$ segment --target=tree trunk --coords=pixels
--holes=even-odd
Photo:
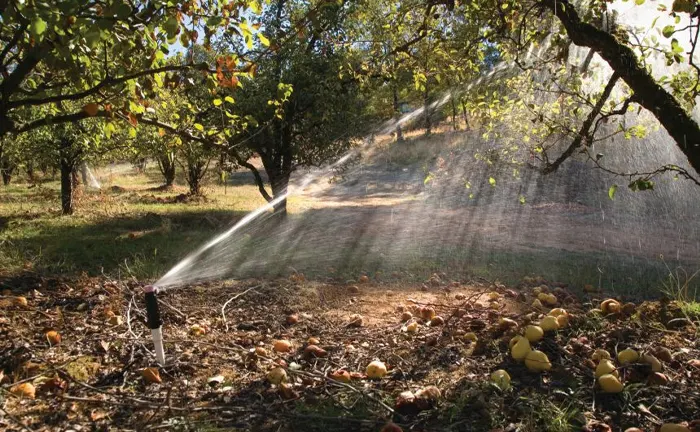
[[[393,95],[393,106],[395,119],[397,120],[396,129],[396,139],[398,143],[404,140],[401,126],[398,122],[401,116],[400,109],[399,101],[398,92],[396,85],[394,85],[392,89]]]
[[[267,172],[270,180],[272,191],[274,201],[280,200],[274,204],[273,209],[274,213],[282,217],[287,217],[287,196],[290,174],[280,171],[272,170]]]
[[[25,168],[27,176],[29,182],[33,184],[36,183],[36,177],[35,172],[34,165],[31,161],[26,163],[26,168]]]
[[[451,100],[452,116],[452,120],[453,130],[456,131],[458,130],[457,122],[456,121],[457,113],[457,109],[454,97],[452,97]]]
[[[73,181],[74,163],[69,158],[62,156],[60,160],[61,184],[61,196],[62,214],[66,215],[70,215],[74,213],[73,198]]]
[[[424,105],[425,127],[425,135],[427,136],[431,135],[432,130],[431,113],[430,105],[429,100],[429,91],[427,81],[425,85],[424,100]]]
[[[463,116],[465,122],[465,126],[468,131],[470,128],[470,126],[468,120],[467,110],[466,103],[462,101],[461,104]]]
[[[613,35],[590,24],[582,21],[574,6],[568,0],[543,0],[544,5],[552,11],[561,22],[573,43],[579,46],[586,46],[596,51],[626,83],[632,89],[636,101],[656,117],[686,156],[696,172],[700,172],[700,126],[682,107],[672,94],[668,93],[653,77],[650,73],[640,62],[632,49],[618,41]]]
[[[172,154],[170,153],[157,157],[158,166],[164,179],[164,187],[171,187],[174,183],[175,176],[176,172],[176,165],[175,160]]]
[[[7,167],[0,168],[2,172],[2,176],[3,184],[4,186],[8,186],[11,184],[12,176],[12,171]]]
[[[186,177],[187,177],[187,182],[189,186],[189,194],[193,196],[198,196],[202,194],[201,185],[201,181],[206,170],[207,164],[202,161],[198,160],[192,162],[188,161]]]
[[[3,152],[2,148],[0,148],[0,171],[4,185],[7,186],[11,183],[12,178],[12,174],[15,168],[15,166]]]

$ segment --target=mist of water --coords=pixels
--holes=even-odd
[[[314,277],[346,280],[362,273],[388,280],[394,272],[410,277],[422,277],[434,271],[445,271],[457,277],[482,276],[502,278],[536,275],[573,284],[591,283],[609,290],[635,293],[658,289],[669,268],[682,266],[691,272],[700,266],[700,188],[671,176],[659,177],[654,191],[633,192],[624,188],[625,180],[596,169],[582,157],[574,157],[554,173],[543,177],[537,170],[515,169],[509,164],[490,164],[473,157],[500,143],[483,137],[481,131],[444,131],[428,139],[406,129],[407,142],[395,144],[389,135],[399,125],[407,128],[426,113],[422,107],[380,127],[360,144],[329,167],[294,174],[288,194],[255,210],[181,261],[155,283],[160,287],[177,287],[209,279],[229,277],[272,277],[300,271]],[[596,143],[594,151],[604,154],[608,168],[628,171],[645,170],[667,162],[687,167],[687,161],[671,138],[650,115],[643,118],[653,126],[645,139],[626,140],[619,137]],[[593,59],[587,85],[594,88],[610,76],[609,67],[598,58]],[[514,70],[512,65],[504,62],[463,88],[470,89]],[[290,206],[300,207],[285,220],[271,220],[273,205],[291,196]],[[546,43],[530,50],[523,62],[540,57],[547,47]],[[579,65],[589,52],[573,48],[570,63]],[[437,110],[451,99],[448,92],[433,103],[429,110]],[[607,196],[610,184],[621,184],[614,201]],[[624,121],[638,121],[637,113],[629,113]],[[665,71],[654,62],[655,74]],[[501,126],[506,129],[510,119],[504,119]]]

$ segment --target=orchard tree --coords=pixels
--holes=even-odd
[[[345,3],[328,3],[310,4],[293,0],[277,0],[269,6],[260,19],[268,38],[260,41],[262,46],[269,44],[272,49],[257,57],[254,80],[242,75],[238,86],[230,88],[219,88],[214,103],[223,111],[208,117],[207,129],[216,127],[225,129],[227,151],[238,164],[251,170],[262,195],[268,201],[279,198],[274,210],[280,214],[286,214],[286,197],[290,176],[297,167],[319,166],[333,160],[347,150],[355,139],[363,134],[366,123],[362,113],[364,104],[357,81],[350,77],[338,79],[342,66],[349,58],[349,49],[335,42],[343,37],[343,23],[352,6]],[[269,180],[271,192],[267,189],[262,177],[250,159],[259,155]],[[235,100],[234,110],[225,114],[225,106]],[[236,47],[228,46],[229,52]]]
[[[2,21],[0,35],[3,45],[0,54],[0,138],[10,133],[23,133],[43,126],[71,123],[95,116],[158,124],[157,120],[148,117],[140,105],[163,81],[154,78],[156,74],[192,69],[218,74],[221,82],[229,81],[233,70],[214,70],[207,65],[188,62],[180,64],[166,64],[165,60],[175,45],[187,45],[193,40],[209,45],[213,36],[239,32],[239,17],[250,7],[257,12],[262,8],[258,0],[231,1],[163,0],[149,0],[137,3],[126,0],[8,0],[0,2]]]

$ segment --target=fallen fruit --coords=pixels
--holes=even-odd
[[[495,371],[491,374],[490,379],[494,384],[502,390],[506,390],[510,388],[511,378],[509,374],[504,369],[500,369]]]
[[[351,380],[351,376],[349,372],[345,370],[341,369],[334,371],[330,374],[330,378],[337,381],[345,383],[349,383]]]
[[[611,355],[610,354],[607,350],[601,349],[596,349],[591,358],[595,361],[599,361],[605,359],[611,359]]]
[[[362,327],[364,322],[363,316],[358,314],[354,314],[350,316],[348,326],[351,327]]]
[[[368,283],[369,281],[369,277],[366,275],[361,275],[359,279],[359,282],[362,283]]]
[[[27,398],[34,399],[36,390],[33,384],[28,382],[18,384],[12,387],[10,391],[12,394],[21,398]]]
[[[638,352],[632,349],[628,348],[618,353],[618,361],[622,364],[633,363],[639,360],[640,356]]]
[[[428,405],[434,405],[441,397],[441,393],[439,389],[435,386],[428,386],[419,390],[415,394],[416,399],[422,399],[423,401],[428,402]]]
[[[654,356],[658,358],[660,360],[664,362],[669,362],[673,361],[673,355],[671,351],[667,348],[665,347],[657,347],[653,352]]]
[[[667,376],[659,372],[654,372],[650,375],[648,380],[650,385],[659,385],[657,386],[667,385],[670,380]]]
[[[151,367],[147,367],[142,370],[141,374],[144,379],[147,383],[162,383],[162,380],[159,374],[159,372],[158,368]]]
[[[511,319],[507,318],[500,318],[499,323],[499,329],[504,331],[510,329],[518,328],[518,323],[515,321]]]
[[[561,315],[567,315],[567,313],[565,309],[561,308],[554,308],[547,314],[551,316],[557,317]]]
[[[327,355],[327,351],[321,348],[316,345],[309,345],[304,349],[304,353],[308,356],[319,357],[317,358],[326,357]]]
[[[643,363],[651,365],[651,368],[653,372],[660,372],[663,370],[663,366],[661,362],[654,356],[650,354],[643,354],[641,357],[640,361]]]
[[[500,294],[497,292],[493,292],[493,291],[488,294],[488,299],[491,301],[496,301],[500,299]]]
[[[556,317],[550,316],[546,316],[541,320],[539,325],[545,332],[558,330],[559,326],[559,325]]]
[[[542,328],[538,326],[532,325],[528,325],[525,329],[525,334],[524,332],[525,337],[529,340],[529,342],[533,343],[537,342],[543,338],[544,332]]]
[[[620,312],[621,308],[621,306],[619,302],[613,299],[607,299],[601,303],[601,308],[600,306],[601,311],[605,314],[612,314]]]
[[[404,322],[405,322],[413,318],[413,314],[410,312],[406,311],[402,313],[401,317],[401,321]]]
[[[282,383],[287,381],[287,373],[285,369],[281,367],[276,367],[268,372],[267,376],[267,380],[272,384],[278,385]]]
[[[47,332],[46,333],[46,337],[48,341],[51,346],[59,345],[61,341],[61,336],[57,331],[51,330]]]
[[[286,323],[290,325],[292,325],[298,323],[299,319],[298,315],[296,314],[291,314],[286,317]]]
[[[287,352],[291,351],[292,345],[290,341],[286,340],[278,340],[274,341],[273,346],[274,351],[279,352]]]
[[[373,379],[379,379],[385,376],[387,372],[387,368],[383,362],[374,360],[366,368],[366,374],[368,378]]]
[[[479,340],[478,339],[477,335],[473,332],[469,332],[464,335],[464,340],[470,342],[475,343]]]
[[[299,397],[299,395],[290,384],[282,383],[279,386],[279,393],[282,397],[283,398],[287,400],[295,399]]]
[[[20,306],[24,306],[23,307],[28,305],[28,303],[27,299],[23,296],[18,296],[13,299],[13,303],[16,305]]]
[[[314,337],[310,337],[307,341],[308,344],[311,345],[316,345],[320,344],[320,340],[318,338]]]
[[[617,373],[616,368],[610,360],[606,359],[602,359],[596,368],[595,373],[596,378],[599,378],[604,375]]]
[[[393,423],[388,423],[384,426],[383,426],[380,432],[403,432],[403,429],[397,425]]]
[[[617,393],[621,392],[624,388],[624,386],[615,375],[610,374],[606,374],[598,377],[598,382],[602,390],[607,393]]]
[[[664,423],[660,428],[658,432],[692,432],[689,428],[683,425],[679,424],[669,423]]]
[[[635,427],[630,427],[632,428],[628,428],[623,432],[644,432],[643,430]]]
[[[511,348],[512,349],[515,344],[519,341],[525,337],[517,334],[516,336],[512,337],[509,342],[509,348]]]
[[[621,307],[621,311],[626,315],[631,315],[635,313],[636,309],[636,305],[633,303],[626,303]]]
[[[189,333],[194,336],[200,336],[206,334],[206,332],[205,328],[198,324],[195,324],[190,327]]]
[[[557,297],[553,294],[547,294],[545,299],[544,302],[546,304],[552,306],[552,305],[556,305],[558,302],[558,301]]]
[[[528,369],[535,372],[540,372],[550,370],[552,366],[546,354],[542,352],[537,350],[533,350],[528,353],[525,358],[525,364]]]
[[[530,342],[525,337],[520,337],[520,339],[512,346],[511,351],[512,358],[518,361],[523,361],[531,350]]]
[[[417,332],[418,328],[418,323],[416,322],[412,322],[406,326],[406,331],[409,333],[413,333]]]
[[[265,348],[261,347],[256,347],[254,351],[256,355],[257,355],[261,357],[266,357],[268,354]]]
[[[445,321],[444,320],[441,316],[434,316],[430,321],[430,325],[433,326],[439,326],[444,325]]]
[[[556,317],[559,329],[560,328],[566,328],[569,324],[569,316],[568,314],[564,314]]]
[[[415,408],[415,395],[410,391],[402,391],[398,396],[395,402],[395,406],[397,410],[404,410],[408,409]]]
[[[531,306],[534,308],[539,309],[543,308],[543,304],[542,303],[539,299],[535,299],[532,303]]]
[[[433,308],[429,307],[422,307],[420,310],[420,314],[422,319],[426,321],[428,321],[432,319],[432,318],[436,316],[435,310]]]
[[[122,324],[124,322],[123,321],[122,317],[118,315],[113,315],[115,316],[111,316],[108,321],[110,325],[117,326]]]

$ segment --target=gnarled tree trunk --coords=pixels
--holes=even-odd
[[[560,20],[572,42],[577,45],[589,47],[600,55],[632,90],[636,101],[655,116],[673,138],[696,172],[700,173],[700,126],[682,107],[672,94],[663,88],[640,62],[633,50],[619,41],[611,34],[583,21],[578,14],[573,4],[567,0],[542,0],[543,4]]]
[[[74,194],[73,182],[74,164],[73,160],[66,155],[62,155],[60,159],[61,189],[61,200],[62,214],[67,215],[73,214],[74,210],[73,196]]]
[[[174,183],[176,171],[176,165],[174,156],[171,152],[157,157],[158,166],[160,171],[163,176],[164,180],[164,187],[171,187]]]

